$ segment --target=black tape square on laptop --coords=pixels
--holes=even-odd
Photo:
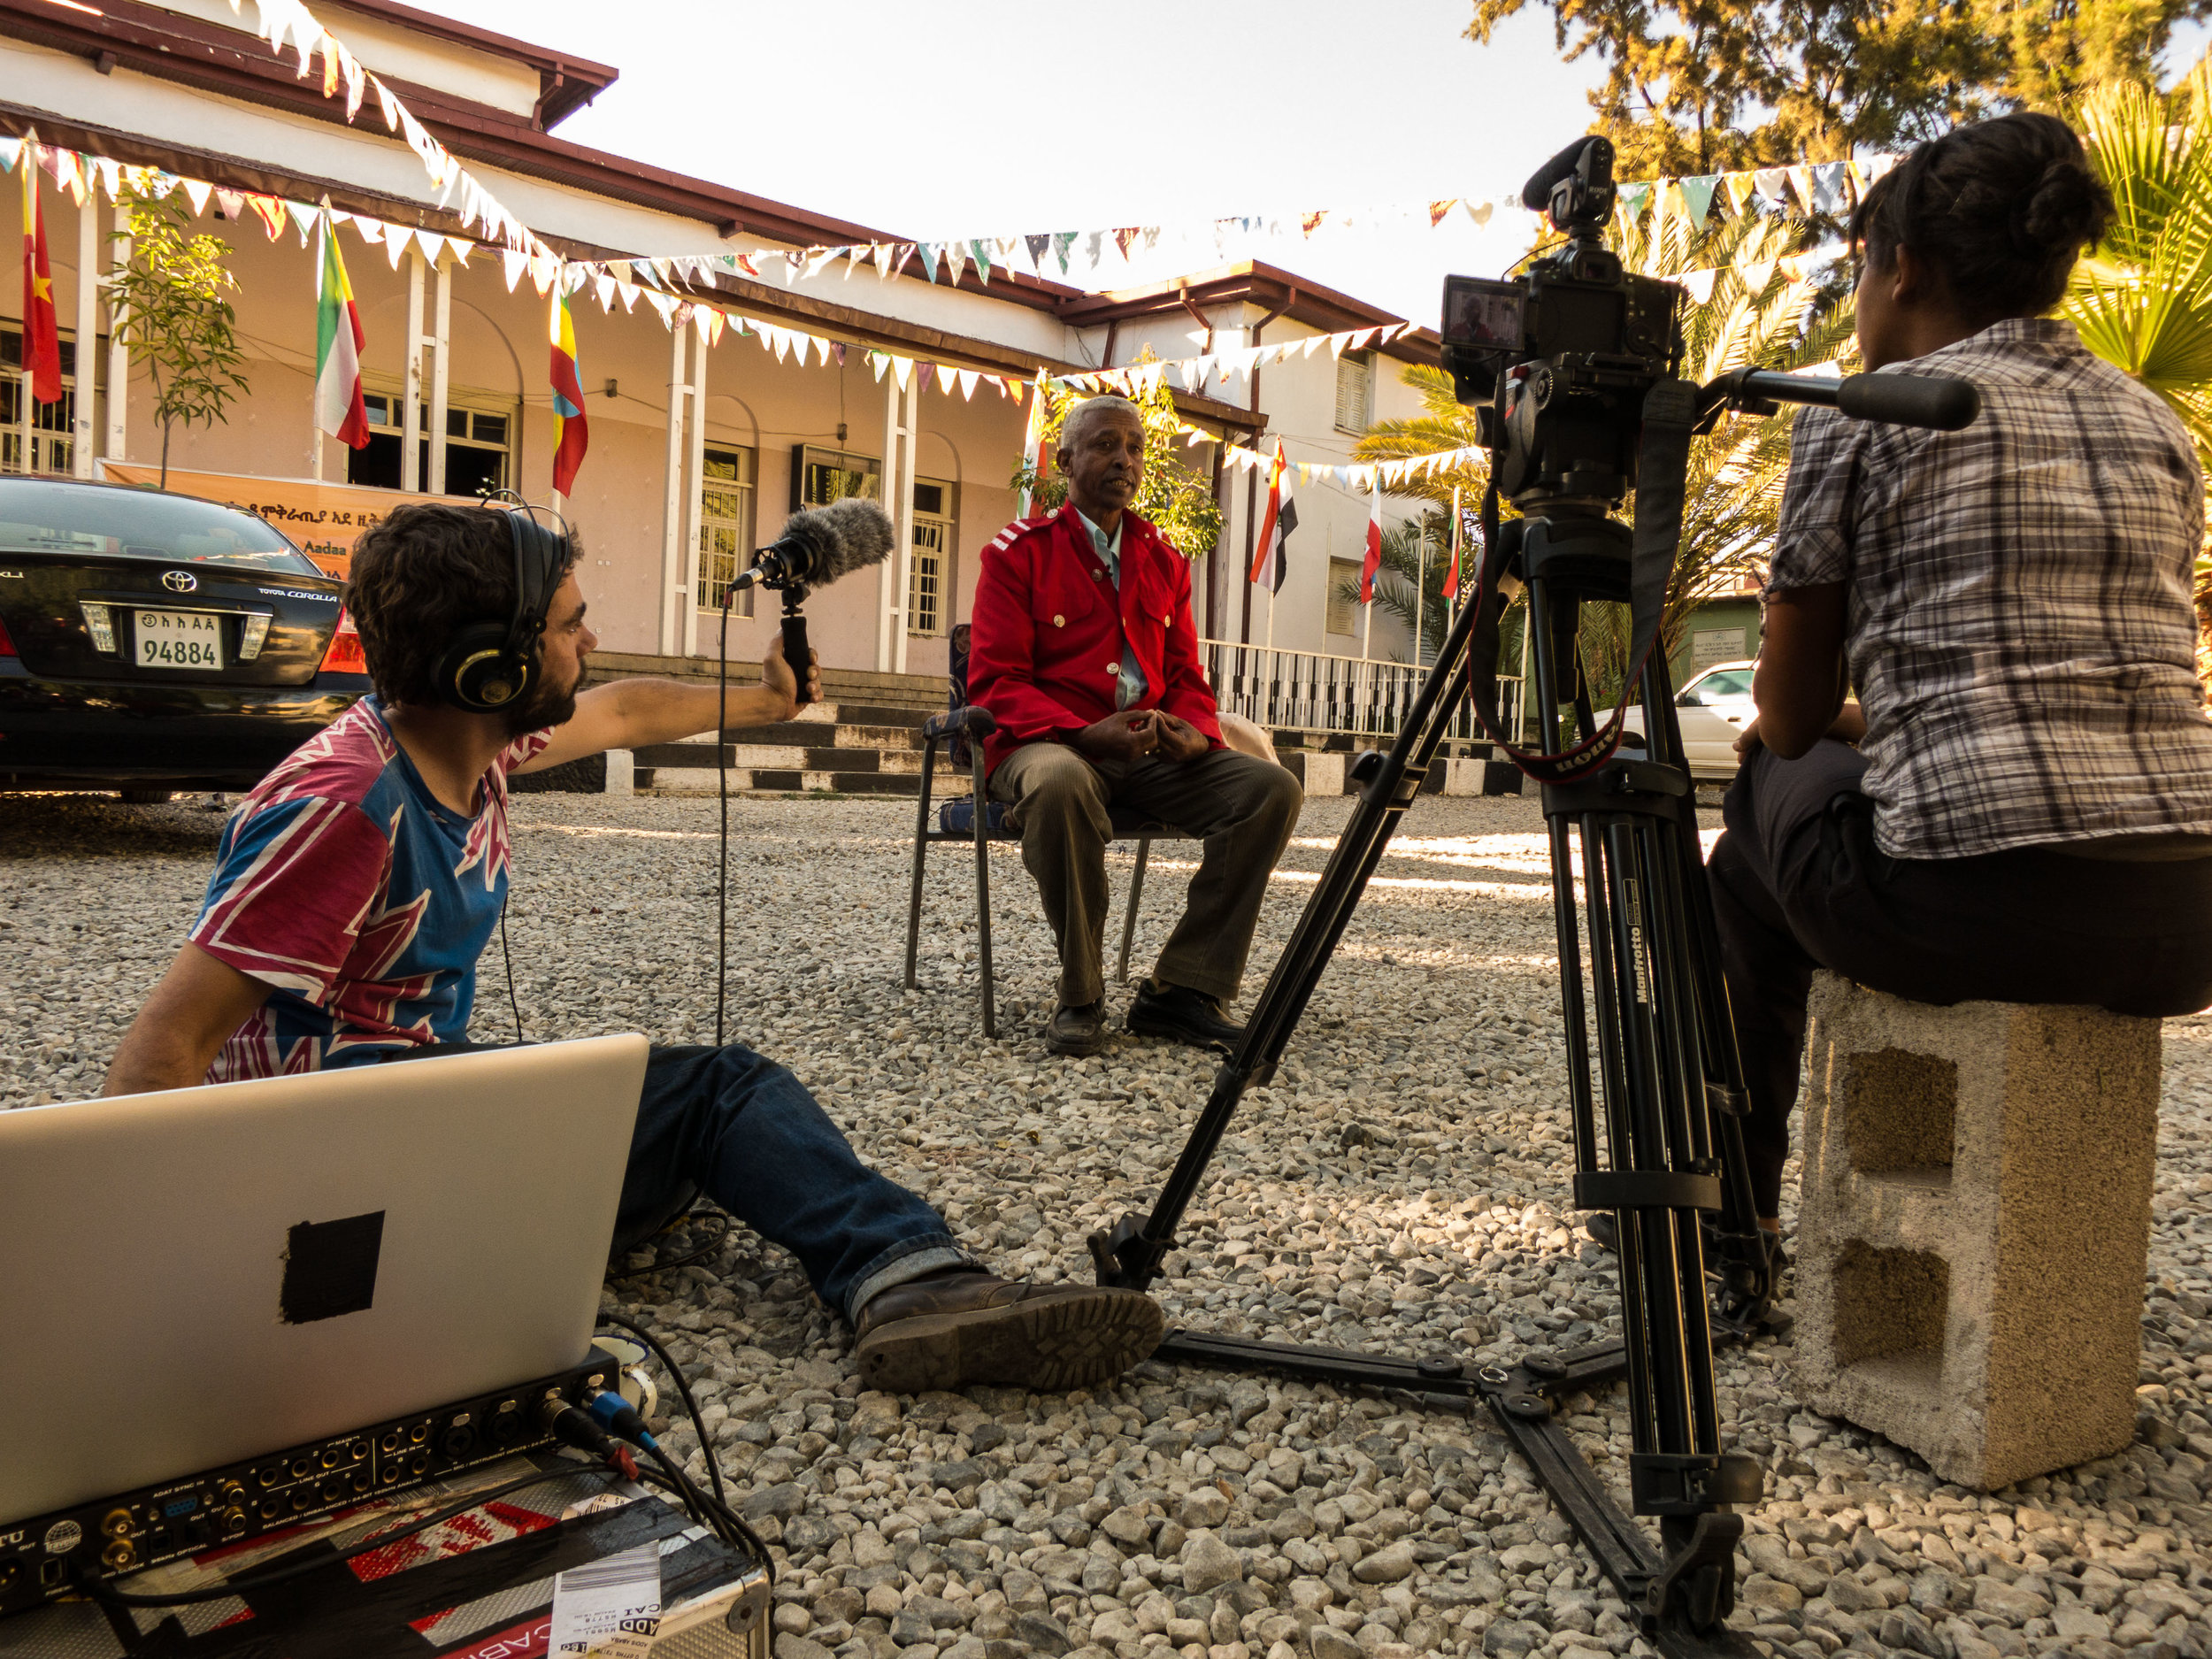
[[[279,1315],[283,1324],[303,1324],[368,1310],[373,1302],[385,1212],[378,1211],[323,1223],[301,1222],[289,1228]]]

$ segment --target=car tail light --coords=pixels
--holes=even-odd
[[[347,611],[342,608],[333,636],[319,672],[364,674],[367,672],[365,655],[359,636]]]
[[[18,654],[16,649],[4,622],[0,620],[0,657],[15,657]]]

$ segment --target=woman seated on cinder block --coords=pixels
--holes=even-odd
[[[2203,485],[2189,433],[2157,396],[2087,350],[2055,310],[2078,257],[2101,237],[2113,207],[2072,132],[2053,117],[2024,113],[1962,127],[1920,148],[1869,190],[1852,219],[1859,341],[1868,370],[1961,377],[1980,389],[1982,414],[1955,434],[1857,421],[1817,408],[1801,414],[1765,604],[1753,724],[1711,863],[1724,965],[1749,1085],[1748,1164],[1760,1215],[1774,1229],[1815,967],[1922,1002],[2074,1003],[2162,1018],[2212,1002],[2212,730],[2193,669],[2193,563],[2202,543]]]

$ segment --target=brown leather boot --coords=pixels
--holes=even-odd
[[[883,1290],[863,1306],[857,1325],[856,1356],[862,1383],[868,1388],[902,1394],[955,1389],[972,1383],[995,1383],[1052,1394],[1089,1385],[1116,1375],[1148,1356],[1164,1335],[1164,1315],[1149,1296],[1135,1291],[1072,1285],[1036,1286],[970,1270],[933,1274]]]

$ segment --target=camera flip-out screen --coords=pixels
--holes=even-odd
[[[1494,350],[1517,354],[1525,349],[1525,288],[1517,282],[1455,276],[1447,278],[1442,311],[1442,338],[1448,342],[1480,350]]]

